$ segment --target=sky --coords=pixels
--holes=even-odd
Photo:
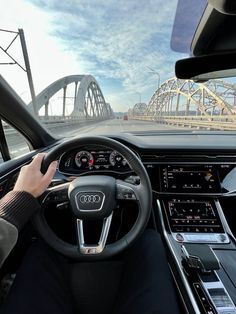
[[[118,0],[68,0],[64,1],[52,0],[8,0],[0,12],[0,29],[16,31],[20,28],[24,30],[33,77],[36,94],[56,80],[64,76],[75,74],[88,74],[93,75],[99,84],[105,98],[111,105],[114,111],[126,111],[136,103],[140,101],[148,103],[157,88],[159,75],[162,82],[174,76],[174,65],[176,60],[188,56],[188,54],[171,51],[170,44],[173,24],[178,0]],[[26,73],[15,65],[0,65],[0,72],[27,104],[30,100],[30,96]],[[19,40],[17,39],[8,51],[23,65],[24,64]],[[0,45],[5,49],[13,38],[14,34],[0,32]],[[0,52],[0,63],[10,61],[4,54]]]

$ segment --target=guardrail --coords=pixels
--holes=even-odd
[[[177,126],[203,129],[214,130],[236,130],[236,115],[219,115],[215,116],[130,116],[129,119],[147,121],[152,121],[161,124],[175,125]]]
[[[66,117],[61,116],[57,116],[41,117],[39,116],[38,118],[43,125],[49,129],[53,129],[59,127],[66,127],[78,124],[78,126],[84,126],[85,124],[89,124],[98,122],[103,121],[109,119],[107,118],[102,117],[90,118],[83,117],[65,116]]]

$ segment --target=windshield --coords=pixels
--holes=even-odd
[[[179,80],[174,77],[175,61],[189,56],[191,41],[207,2],[206,0],[196,1],[184,1],[170,0],[166,2],[160,0],[98,1],[14,0],[10,0],[0,13],[1,19],[0,44],[1,48],[0,58],[0,72],[25,102],[31,112],[52,132],[60,136],[78,134],[78,128],[83,133],[108,134],[112,132],[172,131],[176,132],[190,129],[236,131],[236,125],[232,117],[235,113],[235,89],[234,80],[212,80],[204,84]]]

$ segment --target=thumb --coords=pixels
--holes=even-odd
[[[45,183],[49,184],[51,181],[56,171],[58,163],[57,161],[53,161],[49,166],[47,170],[47,171],[43,177],[43,179],[45,182]]]

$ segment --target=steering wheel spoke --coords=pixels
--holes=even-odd
[[[48,188],[40,198],[39,201],[42,205],[48,205],[52,203],[62,203],[67,202],[69,201],[68,196],[68,188],[70,183],[65,183],[54,187]]]
[[[79,250],[81,254],[90,255],[98,254],[102,253],[105,247],[111,224],[113,212],[109,215],[109,216],[103,219],[103,223],[99,241],[97,242],[99,243],[95,244],[89,245],[85,243],[84,234],[84,230],[83,221],[82,219],[78,219],[76,220],[77,226],[77,232],[78,238]]]
[[[131,184],[125,181],[121,180],[116,180],[116,199],[119,200],[125,200],[138,201],[140,197],[139,196],[139,186]]]

